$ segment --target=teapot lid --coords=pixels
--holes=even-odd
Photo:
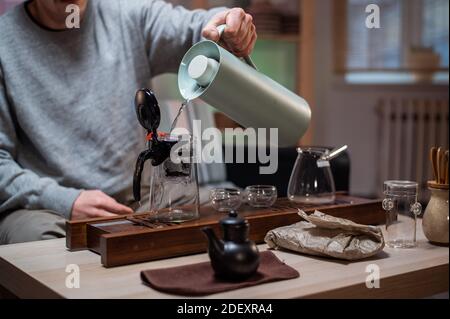
[[[230,226],[247,226],[248,224],[248,222],[244,219],[238,216],[238,213],[235,211],[231,211],[227,217],[221,220],[220,224],[225,227]]]

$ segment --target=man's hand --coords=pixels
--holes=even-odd
[[[229,51],[240,57],[244,57],[250,55],[255,45],[257,38],[256,29],[251,15],[245,13],[243,9],[239,8],[235,8],[220,13],[214,16],[204,29],[202,35],[206,38],[215,42],[219,42],[219,32],[217,31],[217,27],[224,24],[227,25],[222,38],[225,46]]]
[[[93,218],[106,217],[113,217],[119,215],[130,214],[134,213],[132,209],[126,206],[120,204],[115,200],[104,193],[100,191],[83,191],[74,203],[72,211],[71,220],[77,220]]]

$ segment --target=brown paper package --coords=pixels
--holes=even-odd
[[[290,226],[278,228],[271,231],[267,234],[265,240],[271,249],[277,249],[281,248],[305,254],[323,257],[330,257],[350,261],[355,261],[371,257],[383,250],[385,243],[380,227],[360,225],[346,219],[336,218],[317,211],[313,214],[309,216],[303,211],[299,211],[299,215],[307,222],[301,222]]]

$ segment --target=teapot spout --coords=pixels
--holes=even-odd
[[[209,246],[208,250],[211,255],[216,256],[223,255],[224,253],[224,247],[223,242],[219,240],[215,233],[211,228],[207,227],[202,229],[202,231],[206,236],[208,238]]]

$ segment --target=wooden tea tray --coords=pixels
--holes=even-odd
[[[221,235],[219,222],[226,214],[216,212],[212,207],[201,207],[200,219],[178,225],[148,225],[146,221],[150,214],[139,214],[109,218],[79,221],[68,221],[66,225],[66,245],[69,250],[91,250],[101,255],[101,263],[106,267],[120,266],[205,252],[207,248],[207,240],[201,231],[202,227],[212,227],[220,237]],[[369,225],[377,225],[385,223],[385,213],[382,209],[381,201],[338,195],[335,204],[322,206],[303,205],[295,204],[286,199],[279,199],[271,209],[255,209],[245,206],[239,211],[239,215],[250,222],[250,238],[258,243],[263,243],[267,232],[276,228],[293,224],[302,221],[297,210],[301,209],[308,213],[318,210],[333,216],[349,219],[357,223]]]

